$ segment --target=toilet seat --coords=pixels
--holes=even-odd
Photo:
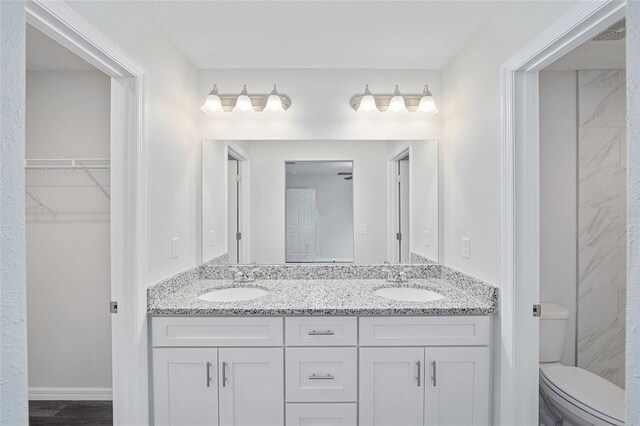
[[[624,390],[608,381],[586,370],[575,367],[570,367],[557,363],[540,364],[540,373],[541,383],[551,398],[555,400],[563,406],[585,420],[598,420],[594,424],[624,425]]]

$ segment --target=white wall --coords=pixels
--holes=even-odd
[[[412,252],[435,261],[438,260],[439,223],[438,192],[439,188],[438,179],[438,141],[412,141],[410,154],[411,170],[411,241]],[[425,245],[425,230],[429,233],[428,237]]]
[[[227,189],[225,184],[227,180],[227,146],[225,142],[217,141],[202,141],[202,214],[203,263],[227,253]]]
[[[374,93],[392,93],[396,83],[404,93],[422,93],[424,84],[428,84],[438,105],[442,102],[441,71],[427,70],[320,70],[287,69],[221,70],[207,69],[198,71],[198,107],[202,104],[214,84],[218,84],[220,93],[239,93],[246,83],[250,93],[270,93],[273,84],[278,84],[278,90],[292,98],[292,105],[285,115],[278,117],[264,117],[249,119],[228,114],[223,117],[215,117],[200,113],[198,123],[199,139],[224,139],[229,140],[252,139],[264,140],[275,139],[283,140],[306,139],[322,140],[379,139],[440,139],[442,131],[442,114],[427,118],[409,115],[399,118],[382,117],[364,118],[351,109],[349,101],[353,95],[364,91],[364,85],[368,83]]]
[[[353,260],[354,234],[354,215],[353,180],[346,181],[343,176],[323,174],[313,174],[307,175],[298,174],[286,176],[286,188],[316,188],[316,207],[319,212],[319,217],[316,224],[317,228],[316,244],[317,249],[316,256],[323,261],[340,260]]]
[[[4,424],[23,425],[28,423],[27,390],[27,345],[24,222],[24,112],[25,68],[25,34],[24,1],[8,2],[2,1],[0,5],[0,97],[1,104],[0,129],[0,230],[1,239],[0,248],[0,312],[1,316],[0,351],[0,422]]]
[[[311,141],[252,141],[250,149],[251,157],[251,242],[252,261],[259,263],[285,263],[285,161],[304,160],[349,160],[354,162],[353,168],[354,226],[358,231],[361,224],[367,224],[368,234],[355,233],[354,246],[354,261],[359,263],[382,262],[386,259],[387,218],[386,213],[386,165],[387,141]]]
[[[501,281],[501,140],[500,65],[570,8],[574,2],[512,2],[502,6],[481,28],[455,56],[444,69],[443,79],[444,105],[444,139],[442,144],[444,161],[444,255],[443,263],[484,280],[499,285]],[[461,254],[461,240],[464,236],[471,239],[471,259],[463,258]]]
[[[561,362],[565,365],[575,365],[576,331],[577,247],[577,79],[576,71],[545,71],[540,73],[540,253],[540,301],[556,303],[569,309],[570,316],[565,345]]]
[[[147,230],[147,282],[151,284],[194,265],[196,261],[197,236],[196,193],[200,146],[196,142],[196,119],[197,115],[196,74],[194,67],[147,14],[140,2],[110,2],[68,2],[74,9],[146,70],[147,74],[146,100],[147,104]],[[171,255],[171,239],[175,237],[180,238],[180,256],[174,259]]]
[[[29,386],[56,388],[111,388],[111,321],[108,303],[110,299],[110,242],[109,201],[82,171],[32,171],[27,172],[27,190],[50,209],[45,212],[35,209],[27,209],[27,263]],[[26,109],[26,158],[110,158],[110,78],[98,70],[75,72],[27,72]],[[95,177],[108,184],[109,172],[94,170]],[[27,200],[27,207],[34,206],[33,200]]]
[[[640,326],[640,261],[640,255],[638,251],[638,242],[640,238],[640,164],[637,160],[640,156],[640,2],[627,2],[627,121],[628,125],[627,140],[628,173],[627,192],[628,208],[627,217],[628,230],[627,239],[627,319],[626,336],[627,340],[626,351],[626,424],[640,424],[640,404],[636,404],[640,397]]]

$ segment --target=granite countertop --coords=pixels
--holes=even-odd
[[[445,297],[437,301],[425,302],[409,302],[390,300],[379,296],[374,293],[377,288],[399,286],[381,279],[267,279],[241,284],[226,280],[215,280],[197,279],[177,288],[162,291],[150,289],[148,297],[148,314],[155,316],[295,316],[314,315],[487,315],[497,312],[497,293],[482,287],[471,285],[462,287],[439,278],[431,279],[412,279],[407,283],[400,285],[428,289],[439,293]],[[247,286],[262,288],[268,291],[267,295],[253,300],[236,302],[210,302],[199,300],[199,296],[214,289]]]

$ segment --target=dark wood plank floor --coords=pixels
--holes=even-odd
[[[112,408],[112,401],[29,401],[29,421],[31,426],[68,425],[82,425],[109,426],[113,425]]]

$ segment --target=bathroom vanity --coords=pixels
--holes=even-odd
[[[482,283],[455,281],[453,274],[448,277],[417,278],[398,285],[379,278],[352,279],[259,279],[252,283],[237,284],[230,280],[192,279],[150,289],[149,296],[153,374],[154,423],[158,425],[206,424],[211,425],[388,425],[489,424],[491,355],[490,344],[492,314],[497,311],[497,289]],[[261,289],[267,294],[245,301],[210,301],[211,292],[236,288]],[[427,291],[431,300],[393,300],[375,293],[378,289]],[[429,276],[441,269],[441,265],[426,265],[415,275]],[[391,297],[412,298],[416,295],[390,292]]]

